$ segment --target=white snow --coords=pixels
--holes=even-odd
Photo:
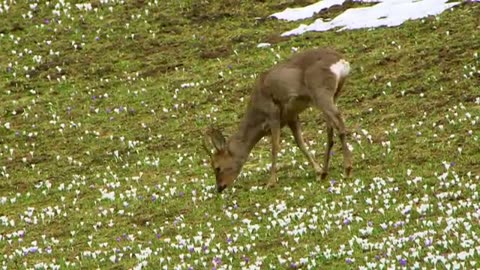
[[[281,12],[275,13],[270,16],[276,18],[290,21],[294,21],[311,17],[317,12],[325,8],[329,8],[335,5],[341,5],[346,0],[323,0],[311,5],[303,7],[297,8],[288,8]]]
[[[267,48],[271,46],[271,44],[269,43],[259,43],[257,46],[257,48]]]
[[[368,7],[352,8],[347,10],[330,21],[325,21],[318,19],[309,25],[302,24],[298,27],[290,31],[284,32],[281,36],[299,35],[309,31],[327,31],[336,28],[340,31],[349,29],[372,28],[383,26],[391,27],[400,25],[408,20],[413,20],[423,18],[432,15],[437,15],[452,7],[461,3],[455,2],[447,3],[448,0],[380,0],[376,1],[368,0],[363,1],[364,2],[378,2],[380,3]],[[346,0],[323,0],[311,5],[300,8],[288,8],[284,11],[273,14],[270,16],[280,19],[291,21],[303,19],[313,16],[313,14],[325,8],[329,8],[334,5],[342,4]]]

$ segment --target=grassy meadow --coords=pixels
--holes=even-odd
[[[400,27],[369,30],[314,32],[287,38],[279,35],[300,24],[267,18],[277,11],[316,2],[312,0],[252,1],[158,0],[91,0],[87,6],[76,1],[56,0],[48,1],[1,1],[0,8],[0,266],[4,269],[477,269],[480,265],[480,3],[466,2],[435,17],[407,22]],[[324,46],[338,49],[352,64],[351,76],[338,102],[346,121],[353,158],[353,178],[343,179],[343,156],[336,136],[328,179],[319,182],[287,129],[282,130],[277,187],[267,189],[270,160],[270,140],[265,137],[254,149],[234,187],[219,194],[202,144],[202,132],[211,124],[222,128],[225,134],[232,134],[245,108],[257,75],[298,50]],[[301,115],[305,140],[321,165],[326,141],[325,122],[317,110],[309,109]],[[310,23],[316,18],[330,18],[359,3],[346,2],[301,23]],[[270,48],[257,48],[257,43],[272,43]]]

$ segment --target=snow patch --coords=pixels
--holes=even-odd
[[[286,8],[284,11],[272,14],[271,17],[276,17],[274,18],[290,21],[294,21],[311,17],[316,13],[322,10],[322,9],[329,8],[335,5],[341,5],[346,0],[324,0],[304,7],[296,8]]]
[[[380,2],[377,4],[369,7],[351,8],[329,21],[325,21],[318,19],[310,25],[301,24],[300,26],[290,31],[284,32],[281,36],[300,35],[309,31],[327,31],[338,27],[339,31],[366,28],[374,28],[383,26],[390,27],[398,26],[409,20],[419,19],[433,15],[438,15],[448,9],[460,4],[460,2],[455,2],[447,3],[448,0],[380,0],[376,1],[366,0],[360,2]],[[270,16],[280,19],[291,21],[303,19],[313,16],[313,14],[325,8],[329,8],[334,5],[344,4],[345,0],[323,0],[311,5],[300,8],[288,8],[284,11],[273,14]]]

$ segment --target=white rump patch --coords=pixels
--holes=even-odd
[[[340,79],[345,77],[349,74],[350,70],[350,64],[346,60],[342,59],[330,66],[330,70],[336,75],[337,79]]]

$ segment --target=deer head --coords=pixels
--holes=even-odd
[[[233,183],[239,174],[241,170],[242,164],[236,155],[230,150],[227,142],[225,138],[222,133],[218,129],[210,128],[206,133],[204,139],[204,147],[208,154],[210,158],[210,162],[215,174],[217,190],[218,192],[222,192],[225,188],[233,184]]]

